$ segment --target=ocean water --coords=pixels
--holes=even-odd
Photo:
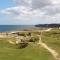
[[[0,25],[0,32],[4,32],[11,31],[18,31],[24,29],[31,28],[35,27],[32,25]]]

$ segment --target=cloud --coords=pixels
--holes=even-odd
[[[60,0],[15,0],[15,2],[17,2],[17,5],[19,3],[19,5],[24,5],[25,8],[25,4],[27,4],[28,2],[29,6],[28,7],[26,7],[26,9],[29,9],[28,13],[30,13],[31,12],[34,15],[34,10],[36,14],[38,14],[39,15],[41,13],[45,14],[46,13],[46,15],[54,15],[54,14],[57,14],[60,13]],[[38,14],[39,11],[39,14]],[[29,3],[30,2],[30,3]],[[28,7],[29,7],[29,8]],[[30,11],[31,10],[31,11]]]
[[[38,9],[46,6],[51,4],[50,0],[32,0],[32,8],[34,9]]]
[[[37,9],[38,7],[38,9],[47,5],[50,5],[51,3],[51,1],[49,0],[12,0],[17,3],[15,4],[17,5],[21,5],[31,7],[33,9]]]
[[[38,15],[41,16],[40,14],[42,14],[43,12],[41,11],[41,9],[39,8],[44,7],[45,5],[49,5],[50,4],[48,0],[12,0],[17,3],[16,4],[18,4],[18,6],[15,7],[7,8],[1,11],[1,13],[10,15],[10,14],[13,14],[14,15],[15,14],[15,15],[23,15],[23,16],[30,15],[30,16],[38,16]],[[43,1],[46,1],[46,2]],[[47,3],[46,3],[47,2]]]
[[[60,4],[56,5],[53,5],[47,6],[43,8],[42,7],[42,11],[45,11],[47,13],[44,15],[52,15],[59,14],[60,12]]]
[[[60,4],[60,0],[51,0],[52,4]]]
[[[39,9],[41,11],[44,10],[42,11],[47,13],[45,14],[51,14],[59,12],[58,13],[60,12],[60,4],[55,5],[51,3],[54,3],[56,1],[58,4],[59,0],[58,1],[56,0],[51,1],[53,0],[14,0],[12,1],[17,2],[15,3],[19,5],[14,7],[8,8],[7,8],[1,11],[2,13],[9,14],[14,14],[21,15],[19,14],[24,15],[22,14],[26,15],[25,14],[29,15],[30,14],[34,14],[35,12],[38,13]],[[40,12],[40,13],[41,13],[42,12]]]
[[[7,8],[3,10],[1,10],[1,13],[8,15],[13,14],[19,14],[18,10],[20,10],[20,8],[16,7],[10,7],[12,8]]]
[[[23,16],[40,16],[40,14],[44,13],[42,12],[38,9],[34,10],[31,10],[31,8],[23,6],[17,6],[15,7],[7,8],[1,11],[1,13],[8,15],[12,15]]]
[[[31,6],[32,0],[13,0],[16,4],[17,5],[29,6]]]
[[[16,6],[15,7],[6,8],[7,9],[1,10],[1,13],[6,14],[6,15],[14,15],[14,19],[16,19],[16,20],[18,19],[18,20],[21,20],[21,17],[26,19],[22,19],[22,20],[30,20],[30,19],[33,20],[31,19],[32,17],[39,17],[39,21],[41,18],[42,20],[53,20],[54,21],[55,18],[59,20],[58,18],[60,18],[59,16],[60,16],[60,0],[13,0],[16,3]],[[28,17],[29,16],[29,18]],[[56,17],[54,18],[54,17]]]

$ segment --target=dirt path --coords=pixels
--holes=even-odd
[[[51,31],[52,29],[53,28],[49,28],[49,29],[43,31]]]
[[[42,41],[40,35],[39,38],[40,39],[38,44],[39,44],[43,47],[49,51],[56,60],[60,60],[59,55],[56,51],[52,49],[44,43]]]
[[[15,44],[13,41],[9,40],[6,40],[11,44]]]

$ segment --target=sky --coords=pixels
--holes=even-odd
[[[0,25],[29,25],[42,24],[58,23],[60,23],[60,0],[0,0]]]

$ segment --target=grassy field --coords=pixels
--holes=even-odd
[[[60,30],[58,29],[55,29],[51,30],[52,31],[42,33],[42,41],[47,44],[47,45],[53,49],[55,49],[60,55]]]
[[[30,44],[26,47],[21,49],[18,49],[16,45],[11,44],[6,40],[11,40],[15,42],[15,38],[0,38],[0,60],[55,60],[51,54],[51,53],[48,52],[48,50],[44,49],[42,46],[38,45],[35,43],[28,43]],[[42,33],[42,41],[45,43],[51,48],[55,50],[56,50],[56,52],[60,54],[60,30],[58,29],[52,29],[51,31],[45,32]],[[33,35],[34,33],[34,35],[39,33],[37,32],[32,32]],[[37,31],[38,31],[38,30],[37,29]]]
[[[54,59],[49,52],[42,47],[35,44],[31,43],[25,48],[21,49],[17,49],[16,46],[16,45],[9,44],[8,41],[7,43],[8,38],[4,38],[2,39],[1,37],[0,42],[0,60],[54,60]],[[15,38],[10,38],[13,39]]]

